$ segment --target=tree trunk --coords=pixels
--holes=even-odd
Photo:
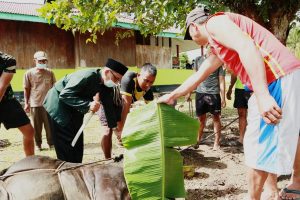
[[[282,10],[278,10],[271,15],[269,19],[268,23],[265,23],[262,17],[257,14],[254,9],[248,10],[250,9],[244,9],[243,12],[244,15],[252,19],[267,29],[274,34],[277,39],[279,39],[285,46],[288,35],[290,27],[289,25],[292,20],[294,19],[294,15],[290,15],[292,14],[287,12]]]
[[[233,11],[244,15],[252,19],[261,25],[266,28],[271,32],[285,45],[288,35],[290,28],[290,24],[295,17],[296,12],[300,9],[300,0],[263,0],[261,5],[257,5],[256,1],[252,0],[235,1],[231,0],[225,0],[225,5],[229,7]],[[268,21],[263,17],[268,18]]]
[[[286,14],[284,12],[282,13],[276,12],[278,13],[274,13],[274,15],[270,16],[269,27],[270,27],[269,29],[285,46],[289,31],[290,17]]]

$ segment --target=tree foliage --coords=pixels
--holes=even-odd
[[[296,56],[296,57],[300,58],[300,26],[296,26],[295,24],[291,30],[287,40],[287,46]]]
[[[231,11],[245,15],[249,17],[268,29],[282,42],[285,43],[291,27],[290,24],[295,19],[299,19],[296,15],[297,11],[299,11],[300,7],[300,0],[212,0],[212,4],[223,4],[223,6],[229,7]]]
[[[58,0],[47,3],[40,11],[42,16],[49,20],[53,20],[56,25],[62,29],[79,31],[82,33],[88,32],[91,34],[93,41],[95,41],[97,32],[102,33],[113,26],[117,21],[117,17],[123,13],[131,13],[134,17],[135,23],[143,35],[152,34],[157,34],[171,27],[184,27],[186,15],[195,7],[205,5],[209,7],[213,12],[223,10],[230,10],[247,16],[255,20],[266,27],[278,37],[281,41],[285,42],[289,31],[289,24],[295,18],[295,14],[300,8],[300,0],[184,0],[174,1],[170,0],[83,0]]]
[[[189,59],[187,54],[185,53],[181,53],[183,54],[180,54],[179,58],[180,64],[180,68],[181,68],[185,69],[187,61],[188,63],[189,61]]]

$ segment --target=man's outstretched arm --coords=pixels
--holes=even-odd
[[[130,108],[132,101],[132,96],[124,95],[122,95],[123,102],[123,106],[121,116],[121,120],[122,121],[118,122],[118,126],[117,131],[121,134],[123,130],[124,125],[128,114],[130,110]]]
[[[191,92],[202,82],[213,72],[224,63],[215,55],[211,54],[200,66],[198,71],[192,75],[180,86],[172,92],[169,94],[163,96],[158,99],[158,103],[166,103],[172,105],[176,99],[187,94],[187,93]]]
[[[270,123],[277,124],[281,118],[282,111],[268,91],[265,68],[263,58],[259,50],[256,46],[252,38],[247,35],[235,24],[226,16],[214,16],[209,20],[206,27],[209,34],[213,36],[218,42],[230,49],[232,49],[237,52],[242,63],[251,81],[253,90],[256,97],[260,113],[266,123]]]

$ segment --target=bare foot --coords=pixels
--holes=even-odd
[[[213,148],[214,151],[216,151],[220,150],[220,145],[216,144],[215,144]]]

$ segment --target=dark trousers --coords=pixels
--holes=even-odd
[[[82,133],[74,147],[71,146],[72,141],[75,136],[77,132],[80,128],[82,124],[83,120],[83,115],[79,115],[73,114],[70,123],[66,126],[62,126],[57,123],[48,115],[50,120],[50,125],[52,136],[52,138],[56,153],[58,159],[69,162],[77,163],[81,163],[83,158],[83,148],[84,144],[83,137],[83,133]]]
[[[50,147],[52,145],[52,141],[50,128],[48,116],[47,112],[44,107],[40,106],[42,107],[31,107],[31,114],[32,116],[35,133],[35,140],[36,146],[37,146],[41,147],[42,141],[42,132],[43,124],[46,134],[47,142]]]

